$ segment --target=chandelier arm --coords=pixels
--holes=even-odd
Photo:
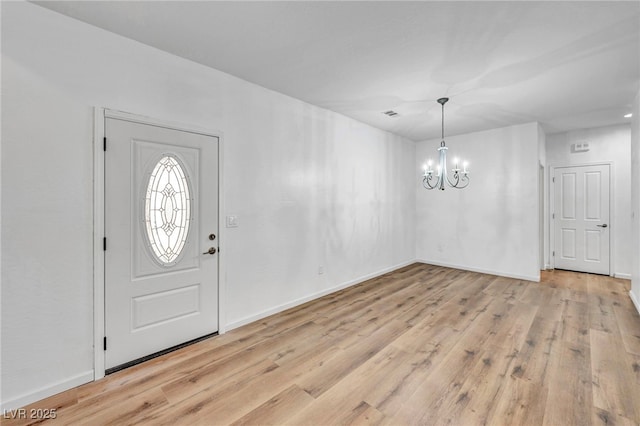
[[[447,174],[446,179],[447,183],[450,187],[454,188],[458,187],[459,181],[460,181],[459,176],[460,175],[456,172],[454,172],[453,178],[454,182],[453,183]]]
[[[456,173],[455,178],[456,183],[453,185],[449,183],[452,188],[459,189],[463,189],[468,186],[469,182],[469,180],[468,175],[464,174],[460,177],[459,173]]]
[[[449,176],[447,176],[447,181],[450,186],[454,188],[462,189],[468,185],[469,181],[467,173],[460,174],[459,170],[455,170],[453,176],[453,183],[449,178]],[[466,180],[466,184],[463,186],[461,186],[461,182],[465,182]]]
[[[423,187],[426,189],[430,190],[436,188],[439,180],[433,185],[429,182],[434,179],[432,174],[427,175],[429,176],[424,176],[423,179]]]
[[[459,185],[455,188],[459,189],[463,189],[466,188],[469,184],[470,181],[468,175],[464,174],[461,180],[463,183],[463,185]]]

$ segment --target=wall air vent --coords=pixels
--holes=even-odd
[[[571,153],[588,152],[590,148],[588,143],[577,143],[571,145]]]
[[[389,110],[382,113],[390,117],[397,116],[398,114],[398,113],[392,110]]]

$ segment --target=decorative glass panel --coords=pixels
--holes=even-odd
[[[191,219],[191,203],[189,183],[183,168],[175,158],[170,156],[163,156],[155,166],[150,176],[146,191],[144,212],[147,236],[153,253],[160,263],[168,266],[175,262],[185,246]]]

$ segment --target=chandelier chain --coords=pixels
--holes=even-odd
[[[444,101],[441,105],[442,112],[441,117],[441,123],[442,133],[441,131],[442,137],[442,142],[444,142]]]

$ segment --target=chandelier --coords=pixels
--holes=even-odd
[[[450,176],[447,170],[447,163],[446,156],[448,148],[446,147],[444,139],[444,105],[450,98],[441,98],[436,101],[442,106],[442,140],[439,149],[439,163],[437,167],[435,177],[430,158],[424,167],[423,182],[424,189],[436,189],[445,190],[445,182],[449,187],[460,189],[467,187],[469,183],[468,168],[468,162],[464,161],[462,164],[463,168],[459,169],[459,162],[458,158],[454,158],[454,167],[451,171],[454,173]]]

